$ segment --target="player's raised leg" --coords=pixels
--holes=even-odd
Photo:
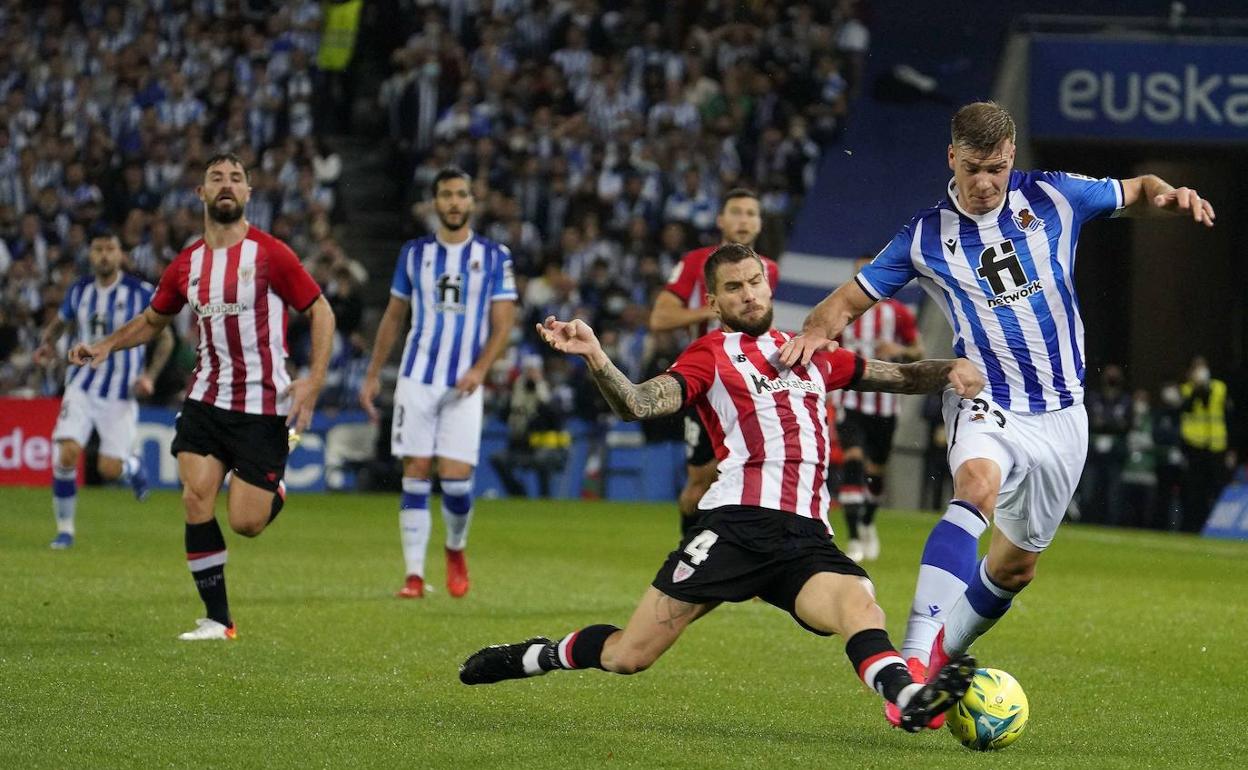
[[[809,577],[794,601],[794,614],[807,626],[822,633],[842,635],[846,640],[846,654],[860,679],[889,703],[899,708],[899,727],[915,733],[927,726],[935,716],[942,714],[964,695],[975,670],[975,660],[960,655],[927,684],[916,682],[884,629],[885,617],[875,598],[870,580],[856,575],[821,572]]]
[[[647,590],[624,630],[609,624],[591,625],[570,633],[556,641],[541,637],[514,644],[489,646],[473,654],[460,666],[460,680],[466,684],[484,684],[543,675],[551,671],[596,668],[619,674],[634,674],[649,668],[677,639],[688,625],[714,608],[719,603],[697,604],[678,600],[651,586]]]
[[[224,570],[228,554],[223,535],[215,516],[215,500],[226,473],[226,465],[215,457],[181,450],[177,455],[179,474],[183,489],[182,498],[186,516],[185,543],[188,567],[205,609],[206,617],[198,620],[196,628],[178,636],[180,640],[189,641],[234,639],[235,629],[229,611]]]

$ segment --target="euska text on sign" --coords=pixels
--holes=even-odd
[[[1205,42],[1133,40],[1106,40],[1093,37],[1036,36],[1030,47],[1030,131],[1034,139],[1066,138],[1184,141],[1198,140],[1240,142],[1248,140],[1248,40]]]

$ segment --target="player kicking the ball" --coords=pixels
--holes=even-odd
[[[807,366],[777,367],[777,352],[790,336],[772,329],[771,293],[760,258],[747,246],[726,243],[714,252],[704,265],[707,295],[723,326],[694,342],[667,372],[637,386],[607,359],[593,331],[584,322],[548,319],[538,332],[555,350],[582,356],[614,412],[626,420],[656,418],[694,406],[710,432],[719,462],[719,477],[699,502],[700,519],[668,557],[624,629],[611,625],[590,625],[555,641],[543,638],[481,649],[460,667],[461,682],[474,685],[541,675],[557,669],[597,668],[627,675],[647,669],[672,645],[689,624],[725,601],[738,602],[757,596],[792,615],[801,626],[819,635],[839,634],[846,639],[846,652],[860,678],[903,713],[903,727],[917,732],[963,696],[976,667],[969,656],[956,656],[927,685],[916,683],[884,630],[884,617],[866,572],[835,547],[827,521],[828,496],[825,484],[829,446],[825,401],[829,391],[842,387],[910,393],[934,391],[950,383],[961,396],[975,397],[985,381],[967,361],[923,361],[907,364],[866,361],[845,350],[818,354]]]

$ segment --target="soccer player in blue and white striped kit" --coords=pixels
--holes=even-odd
[[[435,457],[442,494],[442,513],[446,531],[447,587],[452,597],[462,597],[470,587],[464,553],[472,510],[472,475],[478,460],[483,418],[483,383],[491,365],[505,349],[515,320],[517,295],[508,248],[474,233],[470,227],[474,204],[470,177],[460,169],[446,167],[435,176],[432,189],[439,226],[435,235],[407,242],[402,248],[394,275],[390,299],[379,326],[368,371],[360,393],[361,404],[375,419],[380,370],[389,355],[410,305],[413,320],[402,355],[394,399],[391,442],[393,454],[403,459],[403,489],[400,517],[401,537],[407,576],[399,598],[423,598],[425,555],[431,528],[429,505]]]
[[[173,336],[167,329],[158,339],[151,361],[146,362],[143,346],[115,352],[100,367],[69,367],[60,413],[52,437],[58,448],[53,471],[53,502],[58,533],[50,546],[61,551],[74,545],[77,495],[77,466],[82,451],[93,430],[99,434],[100,442],[97,470],[103,479],[127,482],[139,500],[147,498],[148,483],[134,450],[138,412],[135,397],[151,395],[154,381],[168,359],[173,347]],[[151,299],[153,286],[121,270],[124,255],[117,235],[103,231],[90,238],[89,253],[92,275],[79,279],[66,294],[58,315],[44,331],[35,359],[42,364],[56,359],[56,341],[68,329],[78,342],[92,342],[107,336],[144,311]]]
[[[965,105],[954,115],[947,163],[954,174],[943,201],[919,212],[859,274],[817,305],[805,321],[803,332],[781,351],[782,363],[805,362],[868,308],[915,278],[947,316],[955,335],[954,353],[974,361],[990,385],[978,399],[962,399],[947,389],[944,404],[949,464],[954,477],[954,498],[927,539],[902,653],[917,679],[964,651],[1008,610],[1014,597],[1031,582],[1040,553],[1050,545],[1079,481],[1088,448],[1087,417],[1083,406],[1084,336],[1072,276],[1080,227],[1094,218],[1174,213],[1212,227],[1214,209],[1192,189],[1174,187],[1152,174],[1128,179],[1094,179],[1071,173],[1013,170],[1015,129],[1010,113],[992,102]],[[976,562],[977,542],[993,519],[997,523],[985,558]],[[897,725],[898,714],[892,709],[888,720]]]

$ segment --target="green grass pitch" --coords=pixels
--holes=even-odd
[[[241,638],[233,643],[182,643],[174,640],[203,611],[185,568],[179,498],[164,492],[139,505],[120,490],[86,489],[79,500],[79,545],[66,553],[48,550],[53,524],[48,491],[7,489],[0,493],[0,767],[460,768],[633,767],[1057,768],[1242,767],[1248,764],[1242,719],[1247,698],[1248,544],[1067,525],[1041,563],[1038,579],[1001,624],[975,646],[982,663],[1014,673],[1030,696],[1028,733],[1003,753],[979,756],[960,747],[946,731],[911,736],[886,727],[878,699],[854,678],[839,641],[803,633],[785,614],[758,602],[723,607],[697,623],[652,670],[628,679],[593,670],[470,689],[457,681],[457,664],[482,645],[560,634],[596,621],[622,624],[675,539],[675,506],[541,501],[479,501],[469,553],[473,590],[456,601],[444,592],[438,514],[428,576],[438,592],[420,602],[393,599],[401,579],[395,496],[295,494],[275,526],[255,541],[229,535],[228,583]],[[932,515],[886,511],[880,523],[884,557],[870,568],[895,641],[900,641],[918,557]]]

